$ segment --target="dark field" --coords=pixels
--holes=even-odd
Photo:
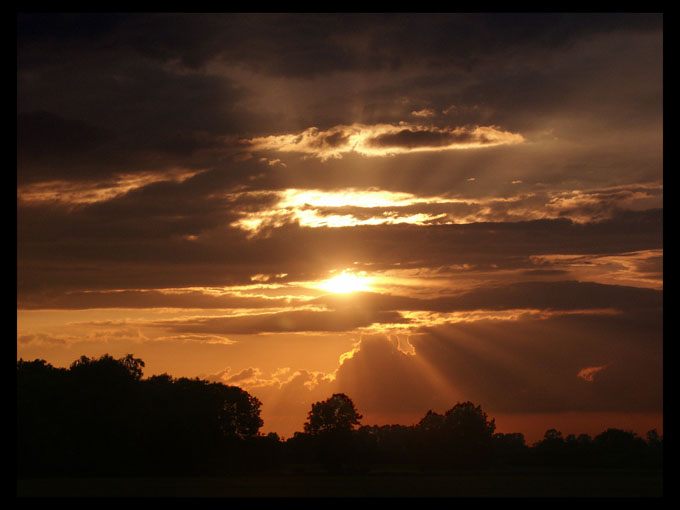
[[[579,472],[567,471],[553,472],[497,472],[434,474],[412,473],[349,475],[300,474],[212,477],[75,478],[18,480],[18,497],[662,497],[662,476],[661,472],[605,471]]]

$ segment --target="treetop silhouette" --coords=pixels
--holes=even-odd
[[[324,401],[314,403],[308,415],[308,419],[304,426],[304,432],[315,435],[327,431],[349,431],[360,425],[360,421],[363,417],[358,412],[352,400],[346,395],[342,393],[335,393],[328,399]]]

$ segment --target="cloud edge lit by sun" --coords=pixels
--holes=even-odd
[[[526,140],[521,134],[503,130],[496,126],[474,126],[440,127],[401,122],[397,124],[380,124],[368,125],[359,123],[335,126],[323,131],[315,127],[311,127],[299,133],[294,133],[242,139],[240,144],[255,151],[297,152],[307,154],[323,160],[331,158],[340,158],[346,153],[353,152],[366,156],[387,156],[412,152],[455,150],[471,149],[522,143]]]

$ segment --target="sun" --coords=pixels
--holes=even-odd
[[[370,290],[371,278],[361,275],[357,275],[343,271],[342,273],[334,277],[324,281],[319,284],[319,288],[336,293],[345,293]]]

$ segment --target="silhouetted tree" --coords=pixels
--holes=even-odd
[[[144,420],[146,424],[144,444],[152,459],[159,460],[158,469],[166,469],[170,466],[180,466],[185,472],[198,472],[208,470],[233,470],[238,468],[238,458],[242,448],[238,441],[256,436],[263,423],[259,415],[261,404],[259,400],[239,388],[197,379],[182,378],[174,379],[165,374],[143,381],[145,404]]]
[[[481,406],[476,406],[471,402],[459,403],[445,413],[444,425],[449,434],[459,437],[469,439],[480,439],[487,441],[493,434],[495,430],[495,419],[489,419],[487,414],[481,409]]]
[[[663,463],[663,437],[659,435],[656,429],[654,429],[647,432],[646,436],[647,452],[647,465],[652,468],[658,469],[662,467]]]
[[[527,463],[529,452],[529,448],[522,433],[495,433],[493,436],[493,462],[497,465],[522,465]]]
[[[586,434],[581,434],[577,436],[574,434],[568,434],[561,446],[560,459],[559,457],[558,462],[566,466],[590,466],[593,464],[592,443],[592,438]]]
[[[339,392],[324,401],[313,404],[303,429],[284,443],[276,434],[259,435],[261,402],[240,388],[194,378],[174,378],[166,373],[143,379],[144,362],[129,354],[117,360],[107,354],[98,358],[79,357],[68,369],[54,367],[43,360],[17,361],[18,476],[188,474],[277,471],[288,462],[294,469],[323,468],[331,472],[365,472],[369,465],[419,465],[424,468],[477,468],[486,466],[524,465],[529,462],[547,466],[662,468],[663,438],[654,430],[648,432],[645,441],[632,432],[611,428],[593,438],[585,434],[564,436],[556,429],[547,430],[542,440],[528,448],[521,433],[495,433],[495,421],[473,402],[458,403],[442,415],[429,410],[417,425],[360,426],[361,416],[348,396]]]
[[[488,463],[493,445],[493,434],[495,430],[495,420],[490,418],[480,407],[468,402],[459,403],[445,413],[444,427],[446,434],[445,447],[455,466],[481,466]]]
[[[302,472],[306,470],[317,462],[316,438],[310,434],[298,431],[285,441],[284,448],[285,456],[287,461],[295,472]]]
[[[646,444],[642,438],[638,437],[635,433],[614,428],[610,428],[595,437],[593,442],[597,452],[599,461],[602,465],[611,467],[616,466],[633,466],[643,463],[646,452]]]
[[[415,427],[393,424],[394,425],[372,426],[362,426],[358,431],[366,435],[366,443],[364,449],[370,457],[372,463],[377,464],[412,464],[416,459],[415,455],[417,448],[415,444]]]
[[[304,432],[314,435],[326,431],[349,431],[360,425],[361,416],[356,409],[354,404],[348,396],[342,393],[338,393],[332,395],[329,399],[320,402],[314,403],[308,415],[308,419],[304,426]]]
[[[67,374],[67,369],[55,368],[44,360],[25,361],[21,358],[17,363],[17,468],[20,475],[36,474],[35,475],[66,474],[64,461],[68,459],[70,454],[67,438],[70,433],[68,424],[64,418],[63,399]]]
[[[493,448],[493,434],[495,430],[495,421],[489,418],[482,408],[468,401],[462,403],[458,403],[442,416],[429,410],[426,416],[418,423],[419,441],[423,453],[420,464],[426,467],[439,467],[443,466],[458,467],[478,467],[488,464]]]
[[[642,467],[649,464],[649,456],[647,443],[633,432],[629,432],[618,429],[610,428],[598,435],[593,440],[586,433],[578,436],[571,434],[564,438],[561,433],[555,429],[547,430],[542,441],[537,442],[533,448],[534,459],[538,464],[554,466],[628,467],[633,466]]]
[[[420,421],[418,424],[419,429],[427,433],[435,433],[443,430],[444,425],[445,421],[445,416],[432,411],[433,410],[429,410],[426,414]]]
[[[544,443],[562,444],[564,440],[562,432],[556,429],[548,429],[544,435]]]
[[[284,461],[284,457],[283,444],[278,434],[272,432],[265,435],[259,435],[248,437],[239,443],[241,454],[237,456],[240,462],[239,471],[244,471],[252,473],[272,473],[280,470]]]
[[[143,368],[145,364],[141,359],[135,358],[130,354],[116,360],[111,356],[106,354],[98,358],[90,358],[82,356],[71,364],[70,369],[72,374],[87,374],[98,380],[108,377],[113,379],[118,378],[128,378],[133,381],[139,381],[143,374]]]
[[[97,358],[82,357],[73,362],[68,370],[55,368],[41,360],[17,363],[18,400],[18,465],[21,474],[120,474],[217,471],[237,468],[247,453],[242,442],[256,437],[262,424],[259,401],[240,388],[194,379],[174,379],[167,375],[155,376],[146,380],[142,379],[143,361],[130,355],[117,360],[108,355]]]
[[[648,445],[656,447],[662,444],[663,440],[662,436],[659,435],[656,429],[651,430],[646,433],[646,438]]]
[[[581,447],[589,447],[592,443],[592,438],[587,434],[579,434],[576,439],[577,444]]]
[[[567,458],[568,452],[567,447],[567,443],[564,438],[562,432],[553,428],[545,431],[543,439],[535,444],[533,449],[534,459],[539,465],[563,465]]]
[[[335,472],[356,469],[360,463],[359,446],[360,442],[357,435],[353,433],[360,424],[361,415],[357,410],[352,400],[346,395],[342,393],[332,394],[329,399],[313,404],[304,427],[305,433],[313,437],[313,446],[316,452],[316,458],[328,471]]]

